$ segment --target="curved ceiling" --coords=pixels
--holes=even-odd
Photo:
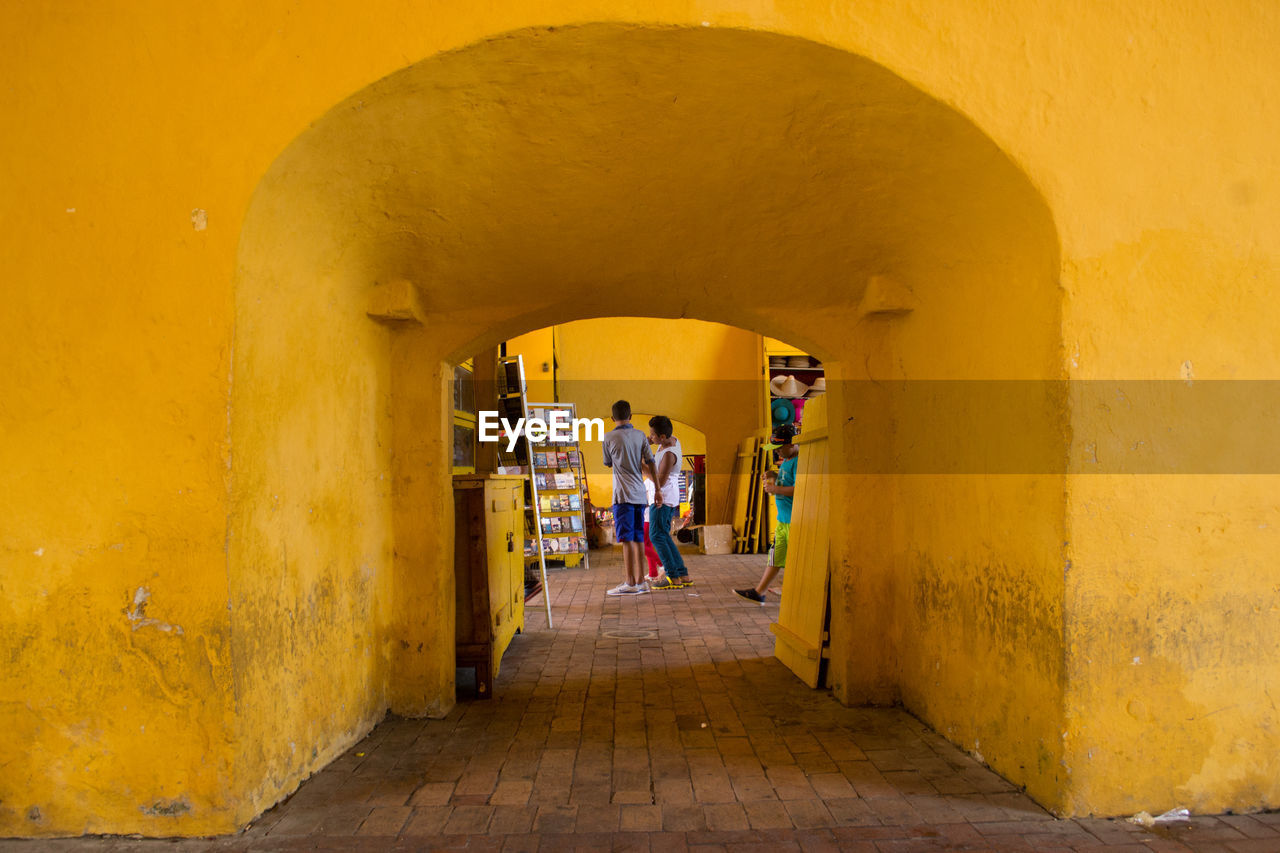
[[[888,272],[902,278],[919,295],[950,286],[979,270],[1002,270],[1011,292],[1040,286],[1056,277],[1056,233],[1044,200],[1012,161],[969,120],[877,64],[833,48],[772,33],[708,28],[651,28],[603,24],[517,32],[422,61],[363,90],[330,111],[283,153],[264,180],[246,226],[243,262],[292,240],[311,270],[354,270],[374,281],[408,278],[454,350],[571,318],[619,315],[690,316],[765,331],[827,353],[847,330],[869,275]]]

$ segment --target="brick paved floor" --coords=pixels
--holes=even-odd
[[[626,598],[603,595],[621,577],[616,556],[593,554],[594,570],[555,570],[550,577],[556,630],[546,631],[541,597],[529,602],[527,631],[508,650],[491,701],[462,701],[445,720],[390,719],[238,836],[181,842],[108,838],[0,843],[0,851],[306,850],[647,851],[853,851],[877,853],[954,850],[1037,851],[1223,851],[1245,853],[1280,852],[1280,814],[1208,817],[1150,830],[1118,820],[1055,820],[1007,782],[900,710],[849,709],[801,684],[771,656],[776,599],[761,607],[735,597],[730,588],[755,582],[761,557],[692,557],[689,562],[695,588]]]

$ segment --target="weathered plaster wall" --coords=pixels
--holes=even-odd
[[[849,510],[849,523],[835,529],[833,607],[846,618],[833,623],[832,681],[837,694],[849,701],[902,702],[947,737],[982,757],[1041,801],[1052,805],[1067,780],[1061,764],[1064,687],[1062,470],[1068,415],[1062,389],[1057,237],[1046,202],[1016,172],[973,147],[967,180],[935,180],[935,206],[922,206],[917,215],[921,237],[879,288],[902,312],[867,314],[854,329],[855,354],[843,358],[832,402],[846,412],[841,439],[847,459],[834,486]]]
[[[218,141],[195,131],[197,109],[192,104],[187,51],[205,52],[184,38],[155,45],[175,21],[139,8],[111,21],[89,9],[73,16],[47,7],[8,5],[0,13],[0,33],[7,46],[0,59],[0,118],[6,129],[0,144],[0,254],[6,259],[0,337],[0,598],[0,836],[108,832],[190,833],[228,828],[236,797],[234,685],[225,555],[228,465],[227,397],[236,223],[255,177],[244,174],[239,194],[227,183]]]
[[[283,177],[306,152],[305,144],[290,150],[264,179],[246,218],[238,266],[263,273],[243,279],[237,290],[230,405],[232,453],[227,559],[236,689],[239,821],[246,821],[291,791],[299,779],[330,760],[382,718],[388,706],[388,632],[392,610],[393,498],[393,371],[388,328],[369,318],[370,281],[358,255],[342,252],[343,240],[329,228],[343,199],[322,185],[293,183]],[[277,240],[263,222],[287,221],[293,240]]]
[[[982,299],[973,263],[995,251],[976,214],[958,263],[914,223],[945,220],[953,182],[980,208],[997,161],[972,159],[987,142],[959,145],[966,115],[1045,199],[1060,252],[1065,370],[1070,378],[1175,379],[1273,377],[1276,369],[1279,110],[1263,82],[1276,78],[1280,11],[1261,3],[1123,5],[800,3],[743,10],[724,4],[517,3],[466,12],[425,3],[334,3],[307,12],[273,1],[188,9],[154,1],[76,12],[13,3],[3,8],[0,251],[9,262],[0,334],[7,370],[0,380],[1,641],[9,664],[0,675],[0,788],[0,834],[215,833],[304,777],[398,697],[378,676],[376,635],[386,630],[386,672],[418,672],[417,702],[448,701],[442,658],[411,667],[392,636],[428,647],[451,628],[387,614],[396,569],[362,580],[364,560],[385,561],[398,516],[373,478],[388,472],[379,404],[397,383],[376,331],[322,313],[357,307],[356,290],[393,275],[416,282],[432,322],[411,362],[430,390],[415,415],[444,424],[440,364],[534,327],[635,311],[614,294],[645,284],[686,302],[668,312],[766,332],[847,365],[849,377],[1041,376],[1042,363],[963,363],[977,372],[932,373],[930,353],[970,353],[987,308],[1020,333],[1018,316]],[[961,481],[932,498],[903,477],[868,476],[844,494],[900,532],[865,542],[860,524],[834,528],[845,614],[838,654],[860,656],[859,634],[887,652],[870,686],[898,690],[923,709],[1063,811],[1116,813],[1180,803],[1239,810],[1276,804],[1275,662],[1251,650],[1275,646],[1276,514],[1270,481],[1225,473],[1186,479],[1070,471],[1065,483],[1064,580],[1055,575],[1057,501],[1028,482]],[[1032,683],[995,675],[1010,648],[1037,662],[1053,637],[1049,590],[1063,583],[1065,767],[1047,771],[1025,760],[1059,722],[1045,706],[989,742],[1004,707],[970,704],[944,720],[935,704],[958,688],[955,675],[929,686],[930,648],[904,633],[924,612],[981,612],[975,601],[914,595],[965,576],[935,569],[953,552],[973,570],[1000,562],[1007,605],[1017,577],[1030,578],[1020,614],[1038,611],[1025,648],[1011,631],[976,640],[939,629],[948,669],[975,665],[1010,697]],[[315,674],[346,644],[341,672],[299,700],[286,725],[314,739],[309,763],[260,726],[270,650],[327,583],[330,621],[303,639],[293,664]],[[865,276],[886,271],[936,298],[957,278],[968,301],[933,340],[854,326]],[[259,429],[250,412],[227,412],[242,376],[232,363],[272,367],[254,381],[288,389],[281,401],[250,391],[265,414],[298,415],[248,443],[266,471],[239,464],[232,417]],[[441,54],[521,27],[631,20],[694,28],[647,33],[622,47],[611,30],[543,32]],[[263,177],[296,139],[313,151],[276,174],[273,222],[241,230]],[[962,521],[934,532],[923,522],[948,512],[1000,531],[1020,493],[1036,508],[1006,547]],[[1112,432],[1103,411],[1072,409],[1070,467]],[[263,490],[282,471],[303,487],[272,520]],[[290,199],[313,199],[318,185],[346,204],[323,223]],[[906,452],[891,436],[841,435],[850,452]],[[300,265],[242,264],[241,236]],[[264,352],[262,336],[291,345],[278,362],[231,354],[234,341]],[[305,294],[310,304],[252,307],[239,293]],[[439,547],[411,568],[422,578],[441,578],[449,552]],[[414,511],[444,513],[442,474]],[[417,444],[426,466],[446,459],[440,435]],[[281,559],[280,542],[319,543],[321,552]],[[334,520],[311,537],[310,498]],[[1172,726],[1180,748],[1149,749]],[[256,612],[274,582],[285,599]],[[329,702],[316,726],[300,716]],[[1026,678],[1052,683],[1048,666]]]
[[[1274,426],[1280,414],[1274,378],[1280,370],[1277,339],[1280,229],[1278,154],[1253,132],[1270,122],[1271,108],[1224,117],[1218,105],[1172,90],[1166,83],[1151,92],[1193,128],[1216,127],[1212,155],[1197,138],[1172,157],[1171,171],[1191,180],[1178,190],[1197,199],[1151,215],[1153,226],[1066,267],[1069,367],[1076,378],[1068,514],[1069,566],[1066,602],[1070,627],[1066,762],[1078,784],[1071,791],[1070,808],[1081,813],[1127,813],[1185,807],[1202,812],[1275,808],[1280,801],[1280,671],[1274,651],[1280,602],[1280,516]],[[1240,32],[1232,51],[1258,62],[1254,37]],[[1143,175],[1132,192],[1162,196],[1167,190]],[[1205,85],[1228,86],[1216,71]]]

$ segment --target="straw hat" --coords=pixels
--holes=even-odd
[[[776,397],[791,398],[803,397],[809,389],[805,384],[799,381],[792,375],[774,377],[770,383],[771,394]]]
[[[826,387],[825,377],[818,377],[809,390],[810,396],[816,396],[825,393]]]

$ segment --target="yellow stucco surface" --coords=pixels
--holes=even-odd
[[[555,327],[547,327],[520,335],[505,343],[507,356],[522,355],[527,381],[527,399],[536,402],[556,400],[555,377]]]
[[[763,424],[760,369],[762,354],[760,335],[744,330],[696,320],[616,317],[572,322],[556,327],[557,383],[561,399],[575,401],[580,417],[600,417],[611,430],[611,406],[616,399],[628,399],[636,415],[634,425],[647,431],[648,416],[660,412],[701,432],[702,452],[708,455],[708,519],[717,520],[725,518],[729,477],[738,442]],[[592,500],[599,507],[612,503],[612,477],[603,465],[599,443],[584,446]]]
[[[833,683],[845,701],[900,701],[1058,812],[1114,814],[1179,805],[1243,811],[1280,804],[1276,708],[1277,574],[1275,479],[1246,469],[1157,472],[1125,461],[1151,442],[1107,459],[1121,409],[1050,388],[1013,407],[987,384],[970,396],[909,380],[1234,380],[1275,378],[1280,108],[1270,97],[1280,13],[1268,3],[931,4],[515,3],[476,9],[428,3],[212,4],[193,10],[151,1],[75,10],[19,3],[2,8],[0,251],[7,260],[0,388],[0,655],[0,835],[212,834],[241,827],[367,730],[385,710],[441,714],[453,700],[447,432],[449,364],[524,332],[574,320],[642,314],[718,322],[785,340],[819,356],[849,387],[832,390],[833,503],[849,510],[833,527]],[[423,322],[371,320],[370,291],[402,279],[416,287]],[[886,275],[912,297],[912,310],[878,315],[859,310],[868,279]],[[1218,423],[1208,411],[1190,426],[1171,403],[1147,417],[1148,438]],[[994,424],[1007,443],[979,439]]]

